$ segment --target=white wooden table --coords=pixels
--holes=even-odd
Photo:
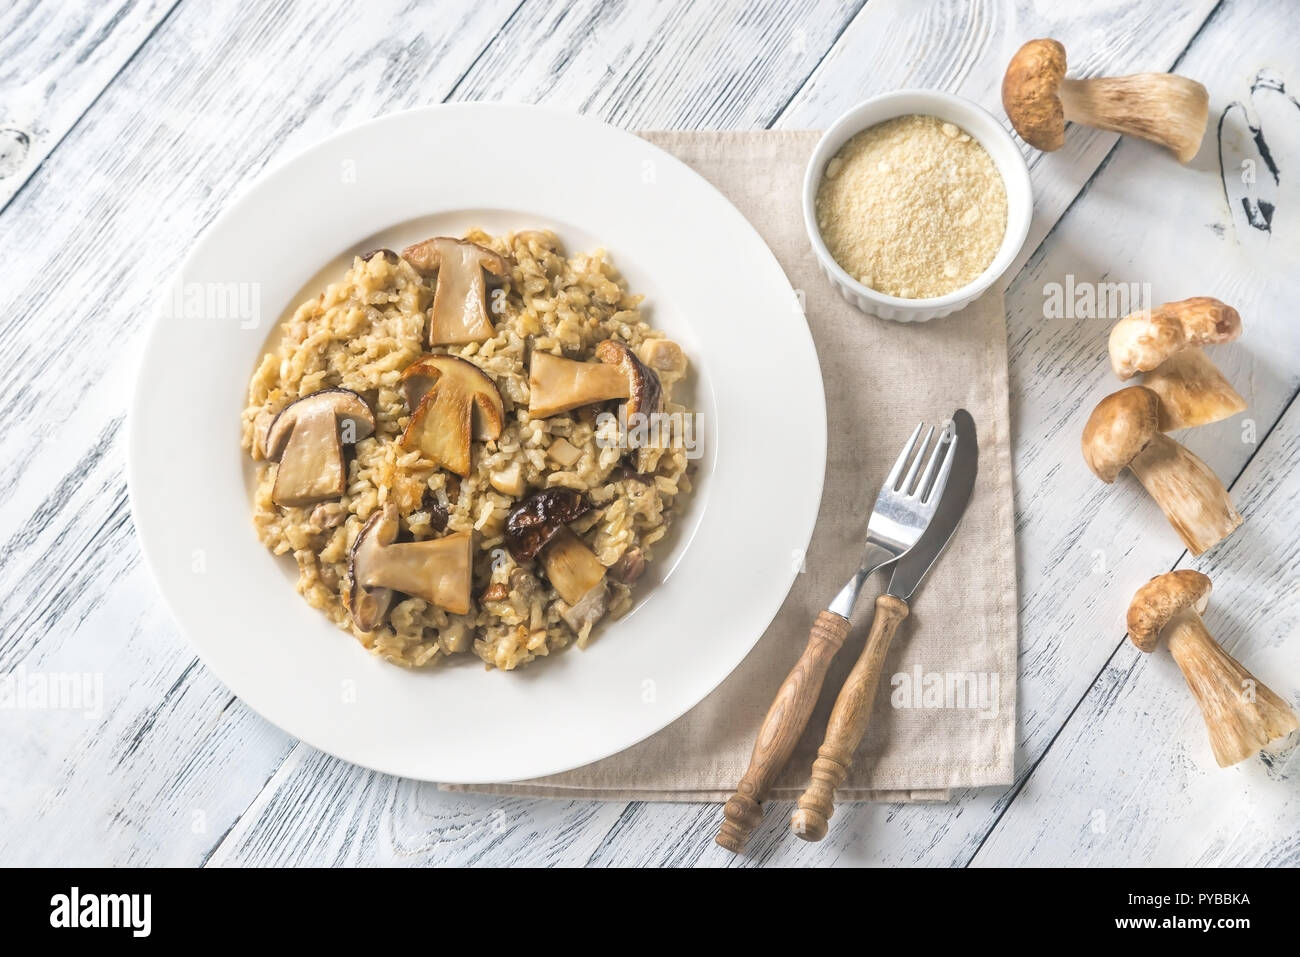
[[[1167,652],[1144,658],[1124,638],[1123,611],[1136,584],[1176,566],[1200,567],[1216,580],[1208,624],[1226,646],[1293,703],[1300,702],[1300,318],[1300,108],[1283,93],[1251,87],[1261,69],[1300,91],[1300,19],[1285,0],[922,3],[905,0],[680,3],[516,0],[316,2],[247,5],[189,0],[48,1],[0,8],[0,423],[0,674],[87,672],[103,675],[103,713],[0,708],[0,864],[366,864],[721,865],[1300,864],[1300,762],[1293,753],[1218,770],[1197,712]],[[713,846],[719,807],[517,800],[450,794],[341,763],[291,739],[245,708],[195,660],[140,563],[122,477],[124,410],[152,304],[161,283],[228,199],[268,164],[339,128],[397,108],[454,100],[503,99],[568,107],[628,128],[818,128],[867,95],[909,85],[954,90],[997,110],[1001,70],[1020,41],[1048,34],[1066,43],[1074,72],[1097,74],[1178,69],[1211,88],[1211,128],[1201,155],[1187,170],[1150,145],[1074,128],[1061,153],[1030,156],[1038,213],[1008,299],[1022,624],[1017,779],[1012,787],[959,794],[948,806],[846,806],[823,845],[790,839],[781,808],[773,808],[745,859]],[[1105,488],[1088,474],[1077,450],[1081,426],[1096,400],[1116,387],[1104,359],[1108,321],[1044,319],[1044,284],[1077,279],[1149,282],[1156,300],[1215,294],[1241,309],[1247,334],[1213,356],[1251,401],[1245,417],[1195,431],[1184,440],[1223,476],[1248,521],[1227,544],[1194,563],[1135,482]],[[1221,181],[1217,122],[1234,101],[1258,124],[1279,168],[1272,235],[1246,225],[1238,201],[1241,162],[1256,149],[1233,108],[1224,124]]]

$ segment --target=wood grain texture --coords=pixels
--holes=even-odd
[[[791,832],[806,841],[821,841],[827,834],[829,820],[833,814],[835,791],[843,782],[868,726],[886,656],[897,628],[909,613],[907,603],[889,594],[881,594],[876,600],[871,627],[861,653],[835,700],[823,739],[812,767],[810,784],[798,800],[790,825]]]
[[[241,706],[196,662],[139,565],[122,472],[124,411],[138,348],[160,284],[207,222],[278,152],[384,110],[446,96],[514,8],[511,4],[476,4],[455,15],[455,30],[431,41],[413,27],[428,14],[417,7],[378,3],[359,19],[347,4],[259,7],[254,15],[232,6],[183,5],[153,34],[147,55],[131,60],[0,215],[0,251],[8,263],[0,295],[0,355],[24,373],[0,383],[0,413],[23,427],[7,430],[0,472],[0,593],[0,672],[41,675],[88,674],[103,681],[103,709],[96,720],[76,711],[5,708],[0,743],[0,862],[200,864],[275,772],[295,743]],[[413,29],[392,31],[405,17]]]
[[[734,794],[724,805],[724,820],[715,842],[731,852],[739,852],[762,819],[761,803],[765,800],[772,784],[784,768],[806,727],[819,697],[830,664],[852,628],[849,620],[829,611],[821,611],[814,624],[804,651],[781,685],[758,731],[750,763]]]
[[[1217,766],[1202,717],[1171,655],[1162,645],[1146,656],[1125,639],[1122,618],[1113,621],[1109,637],[1114,647],[1098,678],[1015,802],[1002,815],[974,859],[975,865],[1008,866],[1039,860],[1069,860],[1080,865],[1300,866],[1300,752],[1294,740],[1225,770]],[[1212,578],[1214,589],[1203,621],[1221,646],[1294,707],[1300,707],[1300,599],[1296,581],[1300,544],[1294,531],[1295,503],[1300,496],[1300,402],[1295,402],[1267,438],[1233,489],[1250,519],[1235,535],[1200,561],[1184,557],[1177,567],[1195,567]]]
[[[336,2],[240,8],[190,4],[22,4],[0,13],[0,124],[42,131],[43,161],[21,160],[25,185],[0,212],[0,252],[8,266],[0,292],[0,355],[13,373],[0,382],[0,413],[8,423],[0,479],[0,670],[102,675],[103,712],[0,710],[0,863],[552,864],[711,866],[994,863],[1296,863],[1293,759],[1210,774],[1194,749],[1204,730],[1171,661],[1124,659],[1121,606],[1138,582],[1181,561],[1181,547],[1134,483],[1100,486],[1078,459],[1078,431],[1096,399],[1117,386],[1104,366],[1105,320],[1044,318],[1044,287],[1064,279],[1150,282],[1155,299],[1214,294],[1242,310],[1246,335],[1212,356],[1252,405],[1244,416],[1180,437],[1230,483],[1247,524],[1196,563],[1217,581],[1210,627],[1253,671],[1295,702],[1295,540],[1294,489],[1279,485],[1300,467],[1294,408],[1300,347],[1287,321],[1295,295],[1297,185],[1285,162],[1273,177],[1251,128],[1258,125],[1274,157],[1300,157],[1300,139],[1278,82],[1296,87],[1297,22],[1281,2],[1063,4],[1011,0],[786,4],[424,3],[378,0],[361,7]],[[290,740],[241,707],[194,660],[139,566],[121,476],[123,410],[143,329],[157,288],[207,222],[272,159],[383,111],[442,100],[507,98],[581,109],[625,126],[821,127],[867,94],[909,84],[956,90],[997,111],[996,87],[1011,49],[1036,34],[1064,39],[1075,71],[1092,75],[1174,67],[1210,86],[1212,141],[1187,171],[1150,145],[1074,129],[1061,153],[1029,156],[1038,202],[1023,269],[1008,290],[1022,625],[1020,779],[1009,791],[961,794],[951,805],[842,806],[827,841],[812,845],[789,837],[785,805],[768,813],[741,859],[714,845],[718,805],[629,805],[536,801],[449,794],[345,765]],[[1253,591],[1283,609],[1264,614],[1224,599]],[[1141,762],[1154,763],[1153,800],[1134,800]],[[1265,173],[1252,190],[1240,181],[1243,160]],[[1258,198],[1275,211],[1261,229]]]
[[[15,194],[174,7],[178,0],[115,0],[111,2],[42,3],[29,1],[0,6],[0,211]]]

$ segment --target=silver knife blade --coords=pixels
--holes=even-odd
[[[957,409],[952,417],[956,441],[953,464],[938,507],[928,526],[915,546],[897,562],[886,592],[905,601],[910,598],[943,551],[960,522],[970,498],[978,468],[977,437],[974,420],[965,409]]]

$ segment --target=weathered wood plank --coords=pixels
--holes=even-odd
[[[596,802],[546,801],[439,792],[435,786],[365,771],[300,745],[283,765],[208,862],[212,866],[320,864],[331,866],[511,865],[550,866],[579,864],[595,853],[603,836],[616,822],[623,806]]]
[[[1115,626],[1135,585],[1174,565],[1183,549],[1157,509],[1130,477],[1105,487],[1088,472],[1078,452],[1082,426],[1098,399],[1122,385],[1109,371],[1105,343],[1112,319],[1049,319],[1044,317],[1044,291],[1048,283],[1118,281],[1149,283],[1156,301],[1198,294],[1218,295],[1241,309],[1247,331],[1241,342],[1216,349],[1213,356],[1249,400],[1253,431],[1237,419],[1196,430],[1183,438],[1230,482],[1253,455],[1256,445],[1241,438],[1265,434],[1300,385],[1300,345],[1283,305],[1297,295],[1297,277],[1279,266],[1297,253],[1300,231],[1277,229],[1271,238],[1261,237],[1228,207],[1218,169],[1216,119],[1233,101],[1250,99],[1250,85],[1261,66],[1288,61],[1298,39],[1293,23],[1281,29],[1270,4],[1226,3],[1200,32],[1179,67],[1212,90],[1211,129],[1199,160],[1186,170],[1146,143],[1123,141],[1010,288],[1008,297],[1013,436],[1015,440],[1018,556],[1022,624],[1017,765],[1022,776],[1042,753],[1115,648]],[[967,861],[1006,802],[984,793],[960,796],[948,815],[903,813],[923,826],[871,831],[874,809],[849,811],[844,829],[874,835],[865,860],[875,863],[912,859],[939,863]],[[1251,137],[1232,121],[1224,129],[1226,164],[1234,170]],[[1300,181],[1278,207],[1300,200]],[[859,828],[851,817],[864,813],[868,822]]]
[[[575,3],[524,3],[456,90],[454,100],[492,99],[536,103],[579,111],[627,128],[730,128],[768,125],[800,87],[843,28],[863,5],[864,0],[806,0],[754,3],[733,0],[711,3],[666,2],[653,4],[610,3],[605,0],[581,0]]]
[[[90,2],[41,3],[30,1],[0,7],[0,211],[17,191],[176,4],[177,0],[118,0],[110,3]]]
[[[867,806],[842,809],[832,839],[818,848],[788,839],[781,809],[773,808],[745,863],[764,862],[793,863],[823,862],[908,864],[961,862],[973,852],[980,836],[995,818],[998,796],[986,793],[969,795],[952,808],[920,807],[886,808]],[[592,862],[607,863],[681,864],[685,863],[730,864],[729,856],[711,846],[718,809],[708,806],[632,806],[625,812]],[[839,43],[858,36],[869,36],[878,45],[893,35],[887,24],[876,23],[873,31],[861,31],[858,26],[876,7],[875,2],[860,14]],[[1183,36],[1169,38],[1168,58],[1171,63],[1194,33],[1199,23],[1178,21]],[[1054,360],[1041,375],[1030,375],[1029,380],[1038,389],[1056,374],[1057,364]],[[1021,421],[1022,440],[1031,443],[1039,439],[1035,423]],[[962,815],[984,823],[949,831],[949,825]],[[849,103],[827,107],[832,115],[792,125],[820,125]],[[885,86],[899,85],[907,78],[885,76],[878,81]],[[248,847],[240,852],[240,860],[257,860]],[[1101,382],[1095,363],[1087,374]],[[1030,285],[1018,294],[1028,303]],[[317,826],[316,821],[302,822],[308,831]],[[825,71],[819,71],[812,83],[817,84]],[[1150,27],[1150,20],[1134,21]],[[995,69],[1000,80],[1001,63]],[[1049,167],[1041,175],[1052,175]],[[1033,280],[1041,288],[1042,278]]]
[[[277,10],[226,30],[182,7],[151,42],[151,70],[130,65],[5,214],[0,251],[19,265],[0,292],[0,351],[19,379],[0,383],[0,413],[26,424],[20,454],[0,466],[0,588],[14,597],[0,613],[0,667],[100,671],[121,713],[100,728],[65,713],[9,714],[22,730],[1,743],[0,787],[20,797],[0,810],[0,861],[55,860],[81,845],[91,861],[192,862],[254,801],[212,857],[212,863],[737,863],[711,845],[717,807],[669,804],[626,807],[447,795],[339,763],[289,742],[236,704],[193,661],[154,602],[129,540],[110,530],[121,524],[120,405],[129,385],[128,343],[136,341],[154,280],[170,270],[196,229],[280,147],[306,145],[337,124],[453,93],[458,98],[538,99],[595,112],[625,126],[821,125],[865,94],[836,62],[859,49],[864,77],[896,87],[917,70],[994,90],[1004,60],[958,45],[940,68],[916,37],[914,8],[872,0],[787,112],[781,112],[822,51],[782,58],[780,36],[745,22],[762,40],[754,67],[749,41],[683,31],[726,30],[707,14],[658,13],[655,29],[600,6],[579,6],[572,17],[533,3],[493,10],[432,52],[392,24],[420,15],[393,5],[344,37],[322,26],[329,14]],[[1203,273],[1185,246],[1181,264],[1149,256],[1144,230],[1123,232],[1124,213],[1169,214],[1155,201],[1178,169],[1127,143],[1119,149],[1010,293],[1026,660],[1027,756],[1039,753],[1085,688],[1086,663],[1115,648],[1112,608],[1094,609],[1097,592],[1150,573],[1144,548],[1166,531],[1159,516],[1141,512],[1140,489],[1106,490],[1065,469],[1077,469],[1079,418],[1106,388],[1096,324],[1073,332],[1042,320],[1042,286],[1066,269],[1096,279],[1106,270],[1091,257],[1103,243],[1108,264],[1161,274],[1153,283],[1199,280]],[[738,863],[964,863],[996,820],[1005,800],[999,794],[967,794],[951,806],[841,808],[823,846],[790,840],[775,806],[754,844],[754,856]],[[1033,13],[1014,4],[975,7],[975,21],[933,21],[930,36],[965,37],[963,44],[1052,32],[1116,51],[1108,64],[1185,45],[1197,27],[1198,7],[1146,21],[1129,3],[1081,14]],[[1183,69],[1236,96],[1255,68],[1293,58],[1258,46],[1260,18],[1277,18],[1276,7],[1229,5],[1198,36]],[[1244,298],[1227,281],[1242,260],[1230,260],[1214,273],[1244,311],[1249,337],[1222,362],[1233,379],[1247,374],[1261,435],[1282,406],[1286,353],[1268,362],[1252,347],[1252,315],[1275,299]],[[1037,161],[1040,206],[1055,220],[1106,153],[1106,135],[1080,143],[1079,160],[1067,152]],[[1077,586],[1079,541],[1105,527],[1105,572],[1088,588]],[[1222,470],[1250,453],[1222,447],[1224,432],[1203,431],[1202,442]],[[1191,202],[1170,218],[1203,249],[1200,212]],[[81,178],[86,196],[62,195],[49,177]],[[1235,242],[1226,203],[1209,220]],[[139,209],[139,196],[169,196],[175,207]],[[162,121],[133,119],[141,101],[156,105]],[[62,290],[40,283],[45,269],[71,278]],[[113,299],[87,305],[83,290],[108,289]],[[495,28],[510,18],[502,38],[474,60]],[[167,156],[165,168],[141,167],[135,156]],[[257,65],[231,85],[230,63]],[[744,89],[751,69],[764,75],[762,90]],[[207,836],[185,835],[202,810]],[[619,54],[596,64],[603,40]],[[824,96],[824,116],[803,103]]]
[[[1294,785],[1300,765],[1297,747],[1220,770],[1211,753],[1203,721],[1178,669],[1163,645],[1147,656],[1123,638],[1124,622],[1113,621],[1109,641],[1120,641],[1084,701],[974,858],[975,865],[1180,866],[1295,866],[1300,863],[1300,793]],[[1278,694],[1300,710],[1300,592],[1295,585],[1300,547],[1293,530],[1295,502],[1300,496],[1300,403],[1294,401],[1235,486],[1236,501],[1251,520],[1221,547],[1197,562],[1184,557],[1179,567],[1197,567],[1215,582],[1205,623],[1221,645]],[[1130,590],[1127,584],[1115,596],[1126,603]]]
[[[348,3],[244,7],[193,4],[180,7],[149,41],[147,56],[131,61],[1,213],[0,252],[6,263],[6,282],[0,288],[0,355],[17,373],[0,384],[0,415],[23,426],[5,431],[0,504],[0,672],[84,673],[102,677],[106,711],[90,724],[72,712],[27,708],[0,712],[0,788],[5,794],[0,860],[12,863],[199,863],[260,791],[295,743],[244,709],[194,660],[141,569],[126,507],[122,463],[122,410],[132,386],[136,352],[161,284],[200,230],[273,156],[389,109],[444,99],[516,6],[504,0],[438,12],[438,30],[427,30],[434,12],[402,2],[371,2],[360,17]]]

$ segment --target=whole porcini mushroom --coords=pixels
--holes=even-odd
[[[1001,94],[1005,111],[1019,135],[1033,147],[1047,152],[1062,148],[1066,121],[1143,138],[1169,148],[1181,163],[1187,164],[1197,154],[1207,125],[1209,100],[1205,86],[1193,80],[1172,74],[1150,73],[1108,78],[1068,79],[1065,46],[1052,38],[1028,40],[1013,56],[1004,75]]]
[[[504,257],[489,249],[470,242],[449,237],[435,237],[405,248],[401,256],[424,275],[436,274],[434,299],[430,312],[426,346],[459,345],[491,339],[495,332],[487,304],[487,274],[497,277],[507,276],[509,265]]]
[[[1236,764],[1295,731],[1300,724],[1290,706],[1222,649],[1207,630],[1201,617],[1207,605],[1212,581],[1200,572],[1186,569],[1166,573],[1150,580],[1135,593],[1126,616],[1131,640],[1142,652],[1151,653],[1160,637],[1165,638],[1169,648],[1201,710],[1217,763],[1223,768]]]
[[[1082,433],[1082,451],[1089,468],[1104,482],[1111,484],[1126,467],[1133,471],[1193,554],[1198,556],[1235,530],[1242,522],[1219,478],[1201,459],[1158,430],[1160,398],[1144,386],[1132,386],[1107,396],[1097,404]]]
[[[628,414],[659,411],[662,391],[657,374],[637,357],[628,346],[613,340],[606,340],[598,344],[595,351],[598,361],[593,363],[567,359],[544,352],[534,352],[530,360],[529,377],[529,415],[533,418],[545,418],[583,406],[616,399],[627,400]]]
[[[1245,401],[1200,348],[1229,342],[1239,337],[1242,329],[1239,312],[1219,300],[1209,297],[1195,297],[1132,313],[1117,322],[1111,331],[1108,347],[1113,370],[1123,380],[1145,371],[1143,384],[1161,396],[1161,431],[1167,431],[1213,423],[1245,410]]]
[[[390,503],[374,513],[362,528],[349,555],[348,570],[349,609],[354,623],[363,632],[373,631],[384,623],[397,593],[419,598],[453,614],[466,615],[470,609],[472,561],[472,532],[462,532],[427,541],[397,543],[401,520],[396,506]]]
[[[300,398],[282,409],[267,428],[263,441],[263,453],[267,459],[279,462],[272,492],[273,503],[287,507],[307,506],[342,496],[346,489],[347,472],[343,444],[354,444],[374,432],[375,420],[370,408],[360,395],[348,389],[328,388]]]
[[[561,613],[576,633],[602,617],[607,607],[606,569],[594,552],[567,526],[591,511],[592,507],[578,491],[562,487],[555,487],[537,492],[519,504],[507,518],[505,537],[508,551],[519,563],[529,562],[540,556],[547,578],[569,608]]]
[[[500,393],[492,379],[471,361],[448,355],[423,356],[404,371],[401,383],[402,394],[412,415],[400,441],[404,448],[417,449],[433,463],[463,477],[470,475],[472,439],[494,440],[500,437],[504,424],[505,410]]]

